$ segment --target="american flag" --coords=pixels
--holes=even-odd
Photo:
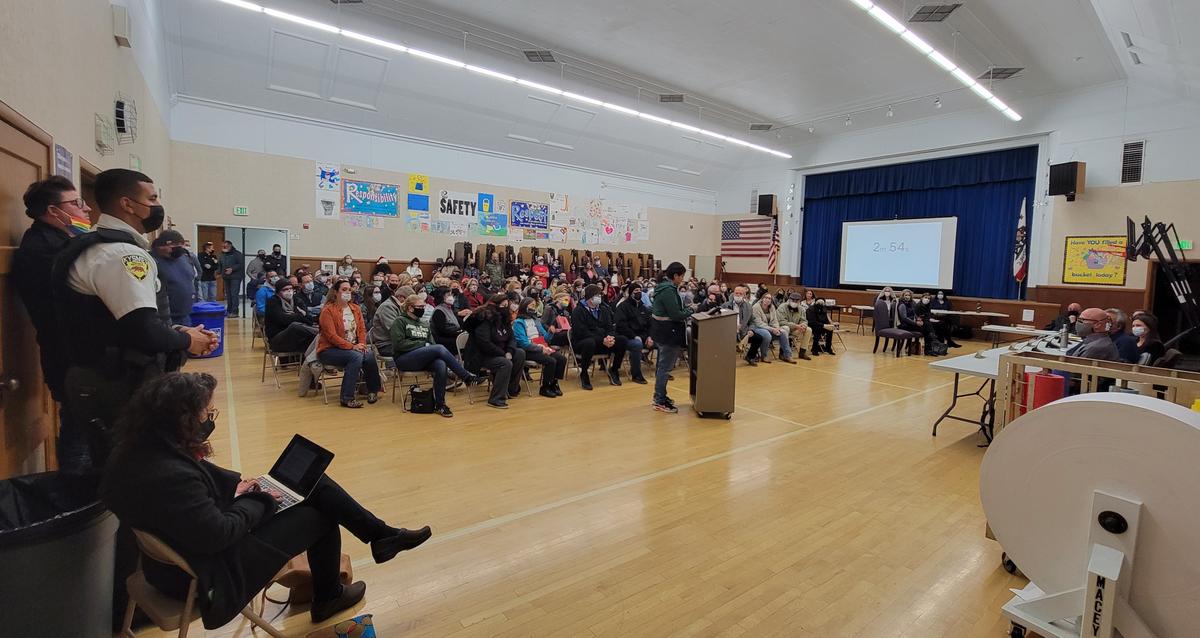
[[[768,256],[768,273],[773,274],[776,272],[777,259],[779,251],[779,238],[777,221],[776,223],[773,218],[771,244]]]
[[[743,257],[756,258],[768,257],[773,244],[774,226],[774,219],[770,217],[756,217],[756,218],[728,221],[723,221],[721,229],[721,256],[726,257]]]

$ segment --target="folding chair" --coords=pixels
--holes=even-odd
[[[137,571],[127,578],[126,583],[129,599],[125,612],[121,633],[122,637],[133,638],[132,623],[135,610],[140,607],[159,629],[166,631],[178,630],[178,638],[186,638],[191,623],[201,615],[196,603],[198,579],[187,561],[160,539],[149,533],[134,528],[133,532],[140,551]],[[152,586],[145,578],[142,568],[143,555],[159,562],[176,566],[191,577],[186,601],[180,601],[167,596]],[[275,638],[287,637],[265,620],[248,604],[241,612],[251,623]]]
[[[424,385],[423,381],[428,380],[430,386],[434,382],[432,373],[425,371],[402,371],[397,368],[393,357],[382,357],[375,345],[371,343],[370,347],[376,358],[380,371],[386,382],[387,377],[391,376],[391,388],[392,402],[396,404],[398,389],[406,385],[404,378],[411,375],[413,381],[412,385],[420,387]],[[408,411],[402,396],[400,403],[402,411]]]
[[[264,350],[261,382],[265,382],[265,372],[269,362],[272,369],[276,388],[280,388],[278,373],[280,369],[294,369],[298,371],[303,362],[305,352],[276,352],[271,349],[265,330],[265,324],[259,326],[260,336],[264,343]]]
[[[257,339],[263,339],[265,344],[265,323],[255,307],[252,313],[252,322],[253,330],[252,332],[251,349],[254,349],[254,341]]]
[[[592,368],[599,362],[604,362],[602,367],[606,370],[611,366],[611,355],[604,353],[597,353],[592,356],[591,365],[587,371],[590,377],[592,373]],[[583,372],[582,366],[580,361],[573,346],[573,340],[568,330],[568,345],[571,352],[572,359],[576,368]]]
[[[321,389],[324,403],[328,405],[328,381],[333,380],[339,380],[343,378],[345,373],[344,369],[329,365],[321,364],[321,372],[316,378],[316,382]]]

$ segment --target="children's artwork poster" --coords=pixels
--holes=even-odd
[[[580,242],[582,233],[581,229],[577,227],[566,227],[566,241],[573,242]]]
[[[443,190],[440,194],[439,211],[441,215],[447,215],[470,218],[475,217],[479,198],[477,193],[466,193]]]
[[[522,239],[529,241],[536,241],[538,238],[538,231],[529,229],[524,229],[522,232]]]
[[[338,219],[339,215],[339,199],[337,190],[315,190],[315,215],[317,219],[332,220]]]
[[[410,211],[429,211],[429,196],[409,193],[407,196],[406,208]]]
[[[320,271],[328,273],[335,273],[336,271],[337,263],[333,261],[320,261]]]
[[[506,237],[508,234],[508,219],[507,215],[501,212],[485,213],[479,212],[477,216],[479,227],[479,235],[483,236],[500,237]]]
[[[398,217],[398,185],[392,184],[351,180],[343,180],[342,199],[342,211],[346,213],[393,217]]]
[[[372,229],[379,230],[384,228],[384,219],[377,216],[357,214],[345,215],[343,219],[346,227]]]
[[[459,220],[437,220],[430,223],[430,231],[434,233],[447,235],[451,237],[466,237],[470,226],[470,222]]]
[[[342,179],[340,166],[333,163],[317,162],[315,168],[316,189],[320,191],[339,191],[341,186]]]
[[[649,220],[639,218],[637,225],[636,237],[638,241],[648,241],[650,237]]]
[[[429,190],[429,180],[428,176],[414,173],[409,175],[408,182],[408,193],[410,194],[427,195]]]
[[[595,245],[600,243],[600,233],[598,229],[594,228],[584,229],[581,238],[581,243],[588,245]]]
[[[410,210],[407,217],[406,228],[411,231],[418,232],[428,232],[431,227],[431,213],[427,211],[412,211]]]
[[[1069,236],[1065,238],[1065,244],[1062,283],[1067,284],[1077,284],[1123,286],[1126,280],[1126,267],[1125,250],[1127,237],[1122,235],[1110,236]]]
[[[510,205],[510,218],[512,227],[547,230],[549,223],[549,204],[519,201],[513,200]]]
[[[477,212],[481,214],[488,214],[496,212],[495,207],[495,196],[490,193],[484,193],[480,192],[477,197]]]
[[[557,242],[563,242],[567,241],[568,233],[568,227],[564,226],[551,226],[548,233],[550,241]]]

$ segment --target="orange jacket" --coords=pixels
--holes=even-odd
[[[347,350],[352,349],[355,344],[345,340],[345,329],[342,309],[335,303],[326,303],[319,316],[319,330],[317,350],[318,353],[329,348],[335,348]],[[366,345],[366,331],[363,316],[358,304],[350,303],[349,305],[355,317],[358,344]]]

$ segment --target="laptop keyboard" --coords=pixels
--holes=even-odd
[[[300,501],[292,496],[286,491],[282,489],[266,475],[258,478],[260,484],[276,491],[282,496],[279,502],[279,510],[287,509]]]

